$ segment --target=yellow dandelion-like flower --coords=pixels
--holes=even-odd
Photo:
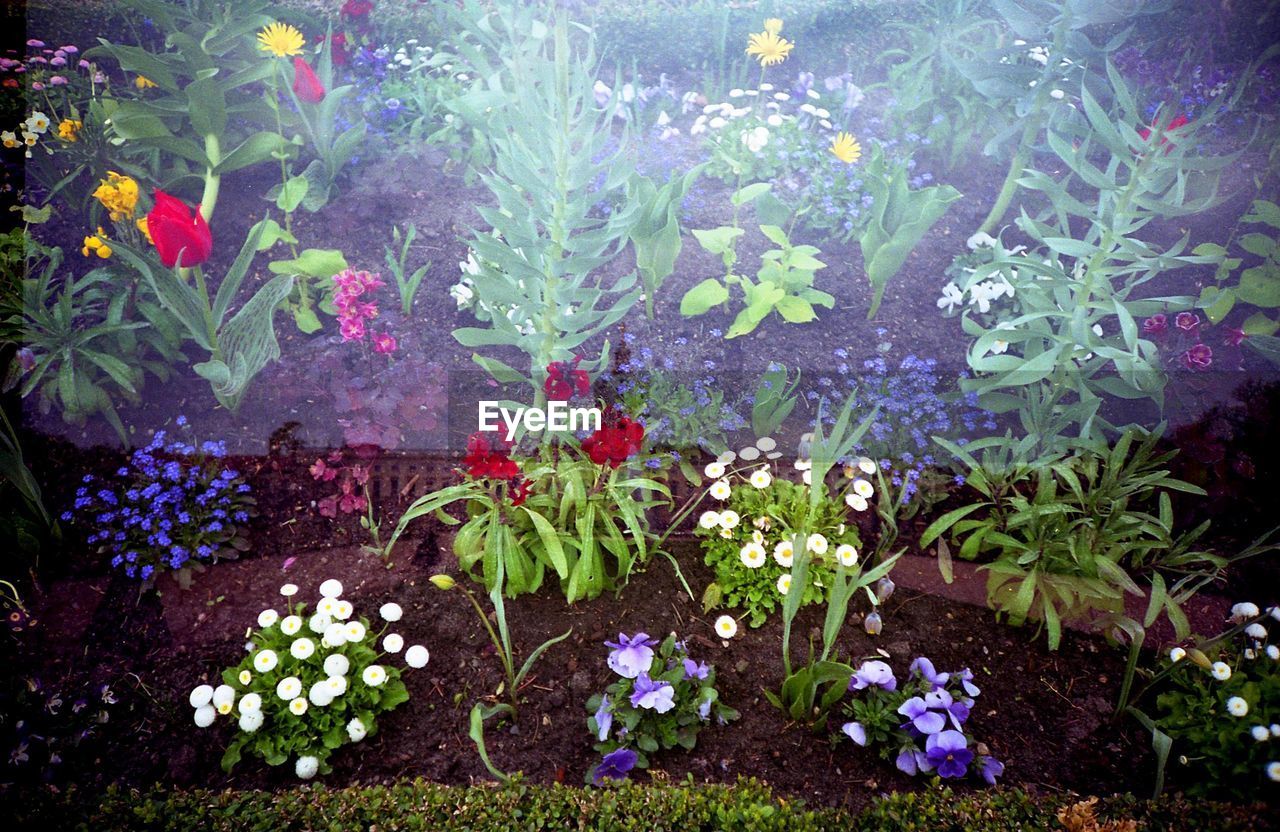
[[[850,134],[846,132],[838,132],[829,149],[840,161],[849,164],[856,162],[862,156],[862,149],[860,143]]]
[[[278,57],[288,57],[298,55],[302,53],[305,43],[304,37],[300,31],[292,26],[274,21],[257,34],[260,49],[269,52]]]
[[[765,20],[764,25],[764,30],[775,35],[779,34],[783,26],[783,21],[779,18],[770,18]]]
[[[756,57],[762,66],[768,67],[784,62],[795,45],[773,32],[766,31],[761,33],[751,34],[749,38],[749,44],[746,50],[747,54]]]
[[[70,142],[77,142],[79,133],[83,126],[82,121],[68,118],[63,120],[58,127],[58,136],[65,141]]]
[[[140,90],[144,90],[150,88],[155,88],[157,84],[144,76],[140,75],[137,75],[134,80],[135,87]]]

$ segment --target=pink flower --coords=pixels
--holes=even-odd
[[[374,351],[381,354],[392,354],[397,348],[398,344],[396,338],[388,333],[373,335],[373,341]]]
[[[1212,349],[1207,345],[1202,343],[1198,343],[1186,351],[1182,357],[1183,364],[1190,370],[1195,371],[1206,371],[1212,364]]]
[[[1158,313],[1144,320],[1143,325],[1143,331],[1145,334],[1156,335],[1166,333],[1168,324],[1167,317],[1164,313]]]
[[[31,39],[26,42],[27,47],[37,48],[41,48],[46,45],[43,41],[36,39]]]
[[[1245,332],[1240,328],[1226,328],[1224,338],[1224,343],[1229,346],[1238,347],[1243,341],[1247,337]]]
[[[59,75],[55,75],[50,78],[50,83],[55,86],[59,86],[68,84],[68,80],[66,77]]]
[[[49,61],[50,65],[57,67],[65,66],[67,62],[66,61],[65,57],[60,56],[56,56]]]
[[[366,333],[364,322],[361,318],[347,318],[340,321],[340,331],[343,341],[362,340]]]
[[[42,91],[45,87],[43,83],[39,82],[32,82],[32,89],[36,91]]]
[[[1198,329],[1200,322],[1197,314],[1190,312],[1179,312],[1175,319],[1175,325],[1181,330],[1185,332],[1194,332]]]
[[[328,466],[323,459],[316,459],[315,463],[309,469],[314,479],[320,481],[331,481],[335,479],[338,473],[338,469]]]
[[[337,494],[320,500],[317,504],[317,508],[322,517],[336,518],[337,513]]]

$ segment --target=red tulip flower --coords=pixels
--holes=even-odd
[[[211,232],[199,209],[193,210],[179,199],[157,189],[154,195],[155,205],[147,217],[147,227],[164,267],[192,267],[206,262],[211,255],[213,243]]]
[[[571,362],[558,361],[550,363],[547,368],[548,376],[544,384],[544,390],[548,399],[552,401],[567,401],[576,394],[584,395],[590,391],[590,378],[585,370],[576,369],[582,360],[581,356],[575,356]]]
[[[312,104],[317,104],[324,99],[326,92],[325,88],[309,64],[302,57],[294,57],[295,76],[293,86],[293,91],[299,100]]]
[[[607,464],[615,469],[628,458],[640,450],[644,435],[644,426],[640,423],[620,415],[611,418],[582,443],[582,448],[593,462],[599,465]]]

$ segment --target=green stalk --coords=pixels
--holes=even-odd
[[[512,722],[517,721],[518,703],[516,689],[516,683],[512,657],[489,622],[487,615],[476,599],[473,592],[464,586],[459,585],[477,613],[500,657],[506,674],[508,693],[512,710]]]
[[[210,222],[218,199],[221,175],[214,173],[214,169],[222,160],[219,137],[215,134],[207,134],[205,138],[205,152],[209,162],[204,181],[204,189],[200,205],[200,212],[206,223]]]
[[[991,234],[1004,216],[1018,187],[1017,180],[1028,163],[1031,151],[1031,144],[1039,130],[1039,118],[1029,118],[1025,126],[1020,141],[1019,147],[1011,162],[1000,191],[989,213],[979,228],[978,233]]]

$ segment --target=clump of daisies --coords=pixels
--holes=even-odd
[[[249,637],[248,654],[239,665],[224,670],[221,685],[200,684],[189,694],[196,727],[209,728],[222,716],[236,722],[238,730],[222,759],[222,768],[229,772],[247,751],[274,766],[293,760],[296,775],[306,780],[330,770],[327,760],[332,752],[345,744],[359,742],[376,731],[376,718],[410,699],[399,669],[391,663],[401,661],[411,668],[425,667],[430,655],[422,645],[406,646],[402,635],[388,630],[403,617],[403,610],[395,603],[382,604],[377,625],[358,615],[352,603],[342,597],[343,585],[333,578],[320,584],[320,597],[313,606],[296,600],[299,588],[293,584],[282,585],[283,610],[263,609]]]
[[[633,635],[619,634],[617,640],[604,642],[610,650],[606,665],[618,676],[603,694],[592,695],[587,704],[587,725],[597,742],[595,748],[604,758],[587,773],[586,781],[598,785],[607,780],[624,780],[631,768],[648,768],[648,754],[679,747],[689,750],[694,749],[699,731],[714,720],[720,726],[738,718],[739,712],[722,704],[715,686],[715,667],[690,657],[686,644],[672,633],[661,644],[642,631]]]
[[[1192,794],[1233,797],[1248,800],[1261,799],[1280,782],[1280,648],[1270,637],[1280,633],[1280,606],[1263,610],[1250,601],[1233,605],[1227,631],[1194,647],[1173,647],[1152,680],[1152,686],[1157,692],[1151,723],[1174,741],[1170,760],[1180,787]]]
[[[751,627],[760,626],[791,590],[791,574],[797,534],[804,529],[803,543],[813,555],[803,599],[804,605],[825,600],[838,563],[848,569],[859,566],[861,542],[850,512],[867,509],[867,499],[874,497],[874,488],[863,477],[849,478],[848,493],[832,498],[824,495],[812,513],[809,505],[808,470],[803,460],[797,463],[801,483],[787,478],[776,467],[775,441],[764,437],[754,446],[722,455],[703,470],[710,482],[708,507],[699,517],[696,533],[701,539],[706,564],[715,570],[715,580],[703,596],[707,609],[721,604],[743,610]],[[864,461],[874,471],[874,462]]]

